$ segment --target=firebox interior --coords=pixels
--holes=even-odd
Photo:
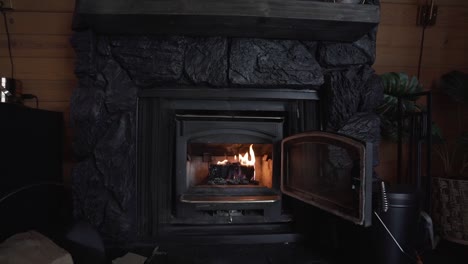
[[[187,146],[187,178],[189,187],[203,186],[222,187],[236,186],[247,187],[263,186],[264,187],[272,188],[273,144],[256,144],[234,143],[225,144],[211,143],[189,143]]]

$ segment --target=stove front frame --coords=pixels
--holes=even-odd
[[[142,90],[139,92],[138,109],[137,144],[138,148],[137,165],[137,219],[139,236],[149,238],[157,236],[160,231],[168,225],[179,224],[199,224],[190,219],[178,219],[176,215],[177,201],[180,197],[176,197],[175,135],[176,131],[176,114],[185,111],[219,111],[282,112],[285,117],[285,125],[283,131],[283,137],[301,132],[320,128],[319,116],[318,93],[314,90],[271,89],[270,88],[256,89],[247,88],[227,89],[201,88],[197,89],[177,87],[173,88]],[[280,177],[279,172],[272,177]],[[275,188],[280,189],[279,185]]]

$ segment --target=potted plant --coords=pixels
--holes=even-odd
[[[442,238],[459,243],[468,244],[468,132],[463,129],[463,121],[466,121],[466,116],[463,116],[463,108],[468,106],[468,74],[457,71],[452,71],[442,76],[439,85],[443,92],[447,94],[455,104],[456,112],[454,115],[450,113],[447,117],[452,117],[457,121],[452,128],[457,130],[458,137],[454,138],[444,138],[440,128],[434,125],[433,132],[433,148],[435,156],[441,160],[442,173],[433,178],[433,217],[438,232]]]
[[[399,110],[398,101],[400,100],[401,107],[402,112],[417,112],[421,111],[422,107],[416,103],[417,97],[412,95],[420,92],[424,89],[421,84],[415,76],[411,77],[405,73],[389,72],[380,75],[384,90],[384,98],[382,104],[376,109],[381,119],[381,131],[383,138],[391,141],[396,142],[398,137],[398,128]],[[405,129],[403,129],[405,135]]]

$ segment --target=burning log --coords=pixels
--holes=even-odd
[[[238,162],[232,163],[228,163],[222,164],[211,164],[209,167],[209,174],[207,178],[208,184],[217,185],[227,185],[229,184],[234,185],[238,185],[255,184],[255,170],[254,166],[248,166],[242,165]]]
[[[260,183],[255,180],[255,154],[253,148],[253,144],[251,144],[249,148],[249,152],[246,152],[244,155],[240,154],[237,162],[237,156],[234,157],[236,161],[231,163],[227,160],[221,161],[216,164],[210,164],[209,169],[207,180],[207,184],[218,185],[241,185],[254,184],[256,185]]]

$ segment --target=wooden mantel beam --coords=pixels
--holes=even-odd
[[[78,0],[76,8],[77,17],[81,19],[84,24],[100,33],[115,34],[147,34],[211,36],[255,37],[293,39],[323,40],[338,41],[354,41],[368,32],[379,23],[380,15],[379,6],[366,4],[346,4],[322,2],[307,0],[131,0]]]

